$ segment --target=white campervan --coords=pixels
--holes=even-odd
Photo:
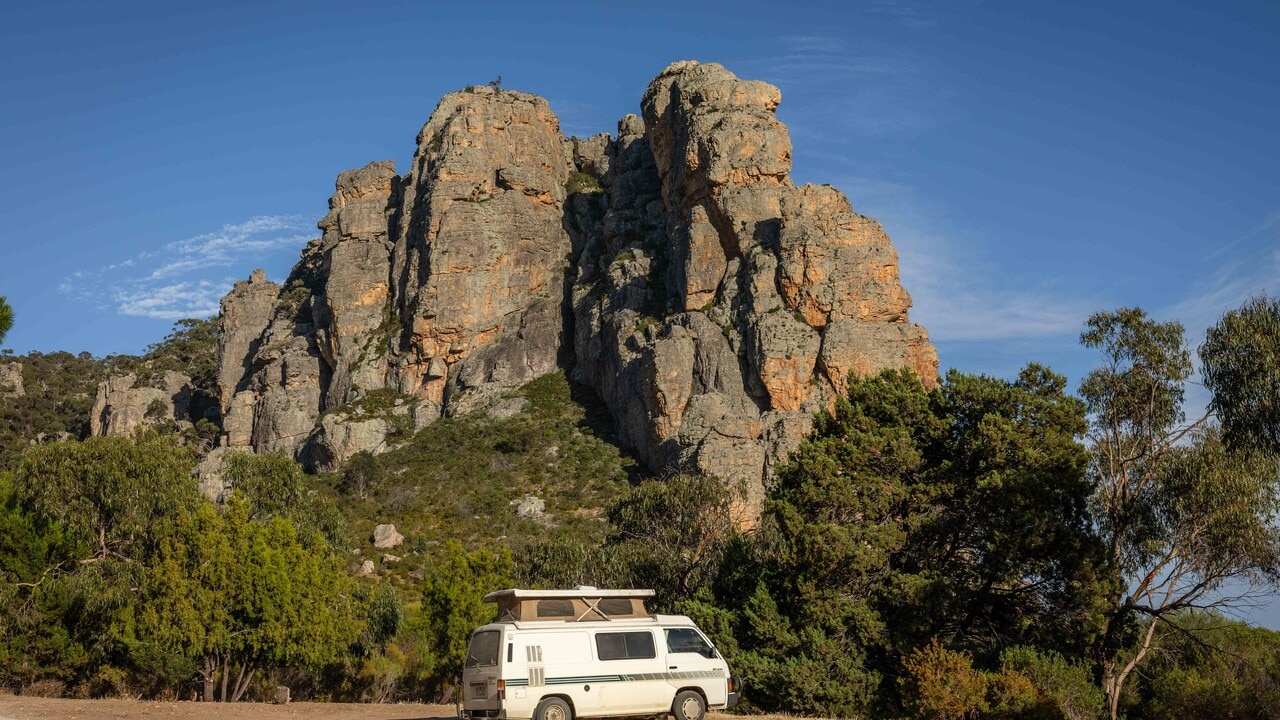
[[[463,715],[470,720],[482,718],[571,720],[575,717],[675,716],[676,720],[701,720],[707,708],[731,708],[737,703],[741,685],[714,647],[687,616],[648,615],[643,600],[653,596],[653,590],[606,590],[580,586],[571,590],[504,590],[487,594],[483,600],[498,604],[497,620],[472,631],[463,673]]]

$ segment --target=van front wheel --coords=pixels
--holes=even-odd
[[[700,694],[691,690],[685,690],[676,695],[672,708],[672,713],[676,720],[702,720],[706,710],[705,702]]]
[[[573,720],[572,712],[567,702],[560,698],[556,697],[549,697],[542,700],[536,708],[533,716],[534,720]]]

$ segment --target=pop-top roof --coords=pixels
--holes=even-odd
[[[509,589],[492,592],[484,596],[484,602],[493,602],[498,605],[497,622],[510,621],[559,621],[563,622],[602,621],[648,617],[643,600],[655,596],[652,589],[601,589],[589,586],[579,586],[572,589],[557,590]]]

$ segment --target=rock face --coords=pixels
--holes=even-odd
[[[651,83],[642,101],[643,118],[625,117],[600,160],[593,149],[580,152],[599,173],[606,210],[598,219],[589,203],[577,203],[576,227],[583,244],[573,290],[577,371],[601,395],[620,421],[620,432],[650,467],[685,466],[744,483],[750,507],[758,505],[771,468],[809,432],[811,415],[845,389],[849,370],[865,373],[908,365],[930,384],[936,381],[938,359],[924,329],[906,322],[910,298],[899,282],[896,252],[876,221],[856,214],[842,194],[828,186],[795,188],[789,179],[792,149],[785,129],[775,117],[780,91],[762,82],[740,80],[719,65],[687,62],[671,65]]]
[[[782,98],[777,87],[739,79],[719,65],[684,62],[669,66],[651,83],[641,103],[642,115],[622,118],[617,135],[565,140],[546,101],[529,94],[475,87],[445,96],[419,134],[412,167],[402,176],[386,161],[340,174],[319,230],[282,288],[257,273],[223,299],[219,370],[225,446],[290,452],[313,468],[330,469],[360,450],[375,451],[444,415],[482,410],[501,416],[506,390],[561,367],[600,394],[616,419],[620,436],[652,468],[689,467],[745,484],[751,505],[758,503],[773,466],[805,436],[813,413],[845,390],[848,375],[906,365],[935,383],[938,359],[924,329],[907,321],[910,298],[899,282],[896,252],[878,222],[856,213],[843,195],[829,186],[793,186],[790,138],[774,113]]]
[[[100,383],[90,418],[91,433],[95,436],[130,435],[139,427],[171,422],[187,422],[192,392],[190,377],[168,370],[162,378],[150,385],[136,386],[138,377],[134,374],[114,377]]]
[[[23,397],[25,393],[22,374],[24,365],[18,362],[10,362],[0,366],[0,397]]]

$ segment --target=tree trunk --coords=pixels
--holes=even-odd
[[[1116,664],[1113,658],[1103,661],[1101,671],[1101,684],[1107,704],[1108,716],[1112,720],[1117,720],[1118,714],[1119,690],[1120,690],[1116,673]]]
[[[235,687],[232,702],[238,702],[242,697],[248,688],[256,671],[248,663],[244,663],[241,667]]]
[[[218,665],[216,657],[212,655],[206,655],[204,659],[203,669],[201,675],[203,682],[203,701],[212,703],[215,699],[215,679]]]
[[[1124,684],[1128,677],[1150,649],[1156,627],[1159,621],[1159,617],[1152,617],[1144,634],[1141,645],[1131,660],[1118,670],[1115,657],[1105,659],[1102,663],[1101,684],[1106,698],[1109,716],[1113,720],[1118,720],[1118,708]]]
[[[228,702],[229,661],[229,656],[224,656],[222,666],[221,691],[220,702]]]

